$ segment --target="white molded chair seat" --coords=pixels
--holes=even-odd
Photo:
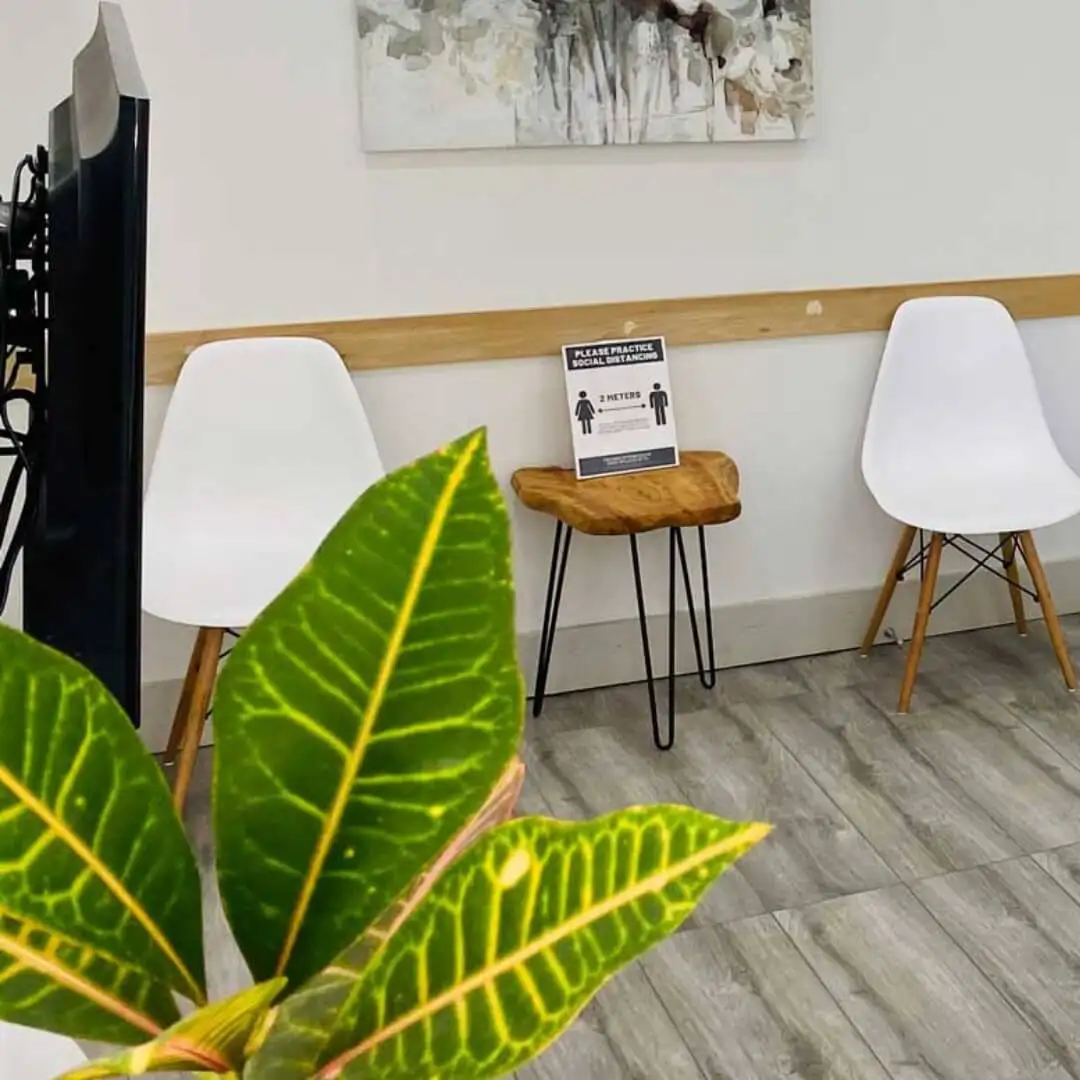
[[[944,547],[960,538],[997,533],[996,544],[983,563],[996,564],[1008,584],[1018,632],[1028,631],[1019,562],[1026,564],[1039,602],[1068,689],[1076,689],[1077,680],[1032,532],[1080,514],[1080,480],[1059,453],[1046,421],[1031,367],[1018,329],[1009,312],[995,300],[977,297],[938,297],[911,301],[899,307],[890,332],[872,398],[861,463],[866,484],[883,510],[905,526],[861,647],[864,655],[872,648],[900,579],[904,576],[918,529],[930,534],[919,560],[922,575],[919,602],[898,709],[908,712],[929,621]],[[970,546],[958,545],[974,560]]]
[[[144,608],[160,618],[187,625],[232,628],[246,627],[261,610],[299,573],[325,534],[306,537],[303,542],[293,533],[284,544],[275,545],[273,534],[260,536],[236,535],[225,536],[189,534],[172,550],[162,552],[155,560],[155,578],[164,584],[154,590],[145,587]],[[184,588],[167,586],[168,581],[183,583]]]
[[[1080,514],[1080,479],[1064,461],[1048,429],[1034,377],[1019,331],[1009,312],[995,300],[978,297],[942,297],[913,300],[901,306],[895,317],[883,357],[869,415],[863,450],[863,474],[872,494],[886,513],[903,523],[936,532],[969,535],[1034,530]]]
[[[145,501],[143,603],[146,612],[167,620],[202,627],[245,627],[298,573],[342,514],[384,472],[364,410],[348,373],[336,352],[323,341],[285,338],[229,341],[202,346],[193,353],[180,373],[151,472]]]
[[[213,689],[225,629],[246,627],[295,578],[348,507],[384,473],[371,429],[350,376],[335,350],[318,339],[281,338],[236,340],[202,346],[185,363],[173,394],[149,479],[144,508],[143,608],[154,616],[199,628],[165,755],[166,763],[181,752],[173,794],[178,809],[184,805]]]
[[[1040,529],[1080,514],[1080,480],[1056,452],[1039,460],[1003,459],[960,463],[959,468],[946,459],[935,464],[933,472],[913,477],[907,469],[899,470],[899,475],[889,477],[887,468],[880,473],[883,493],[877,501],[888,514],[897,520],[933,532],[971,536]]]

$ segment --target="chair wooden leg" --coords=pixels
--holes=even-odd
[[[208,632],[206,628],[200,628],[196,637],[168,741],[162,760],[164,764],[168,765],[173,763],[181,747],[191,701],[199,670],[205,636]]]
[[[1028,531],[1019,535],[1020,545],[1037,593],[1052,644],[1064,677],[1065,684],[1071,692],[1077,690],[1077,680],[1073,665],[1053,601],[1045,571],[1038,554],[1032,532]]]
[[[1015,539],[1012,534],[1003,534],[998,537],[1002,543],[1002,555],[1005,565],[1005,571],[1008,578],[1011,599],[1017,630],[1021,636],[1026,636],[1028,632],[1027,621],[1023,601],[1023,593],[1021,589]]]
[[[861,647],[862,656],[868,656],[873,647],[891,602],[902,571],[908,559],[916,531],[914,526],[905,526],[884,583],[875,609]]]
[[[220,628],[207,628],[202,637],[198,668],[183,725],[181,750],[174,785],[174,803],[179,813],[183,814],[215,681],[225,630]]]
[[[909,712],[915,683],[917,676],[926,637],[941,560],[945,536],[939,533],[934,533],[931,539],[927,563],[923,577],[918,606],[900,696],[898,710],[902,715]]]

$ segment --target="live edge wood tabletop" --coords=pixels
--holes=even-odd
[[[574,530],[591,535],[628,535],[661,529],[717,525],[733,521],[741,515],[738,468],[731,458],[719,451],[683,451],[679,467],[578,481],[574,470],[554,467],[520,469],[513,475],[512,486],[523,504],[531,509],[551,515]]]

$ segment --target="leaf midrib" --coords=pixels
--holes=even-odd
[[[158,1040],[140,1049],[145,1056],[145,1061],[139,1061],[140,1050],[136,1050],[132,1056],[132,1065],[137,1070],[147,1071],[150,1067],[156,1069],[163,1064],[171,1069],[175,1063],[185,1066],[194,1064],[219,1074],[231,1071],[231,1063],[213,1050],[200,1045],[185,1036],[179,1036]]]
[[[650,893],[657,892],[679,877],[738,848],[754,846],[771,832],[771,826],[754,822],[738,834],[726,838],[583,911],[534,941],[475,973],[463,982],[413,1010],[344,1053],[315,1074],[314,1080],[335,1080],[350,1063],[427,1018],[435,1015],[517,967],[602,918]]]
[[[0,781],[10,792],[39,818],[49,831],[69,847],[98,878],[114,896],[136,919],[183,979],[196,1004],[204,1004],[205,996],[198,983],[180,957],[166,935],[143,907],[116,876],[80,837],[43,802],[26,787],[4,766],[0,765]]]
[[[482,434],[478,433],[470,441],[455,464],[439,497],[415,560],[403,600],[398,612],[353,746],[345,763],[341,780],[327,815],[290,919],[275,973],[279,977],[286,971],[314,896],[318,881],[342,821],[356,777],[359,773],[407,632],[453,501],[482,441]]]
[[[24,945],[5,933],[0,932],[0,952],[6,953],[28,968],[75,992],[134,1027],[153,1037],[161,1036],[163,1028],[148,1016],[135,1010],[125,1002],[102,989],[81,974],[33,949]]]

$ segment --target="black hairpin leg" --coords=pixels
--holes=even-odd
[[[555,532],[540,643],[533,704],[533,717],[539,717],[542,713],[551,658],[557,626],[558,616],[573,529],[558,521]]]
[[[716,685],[717,674],[716,669],[715,649],[705,530],[703,526],[698,526],[698,534],[708,657],[708,665],[706,666],[702,650],[690,577],[681,529],[673,529],[672,533],[677,543],[681,566],[699,678],[705,689],[713,689]]]
[[[666,739],[661,736],[644,598],[637,541],[637,535],[630,534],[630,543],[639,620],[654,742],[659,750],[670,750],[675,743],[675,731],[674,664],[672,663],[668,689],[668,730]],[[669,595],[671,602],[669,617],[669,658],[674,659],[674,543],[672,539],[669,556],[670,583]]]
[[[669,549],[667,718],[666,731],[662,731],[656,694],[636,535],[630,535],[630,542],[639,620],[654,742],[658,749],[666,751],[673,747],[676,735],[675,696],[677,611],[676,606],[677,572],[675,555],[678,551],[687,599],[699,677],[705,687],[710,689],[716,685],[716,664],[704,529],[699,529],[699,543],[702,565],[708,663],[706,667],[698,625],[684,544],[680,529],[672,528],[669,534]]]

